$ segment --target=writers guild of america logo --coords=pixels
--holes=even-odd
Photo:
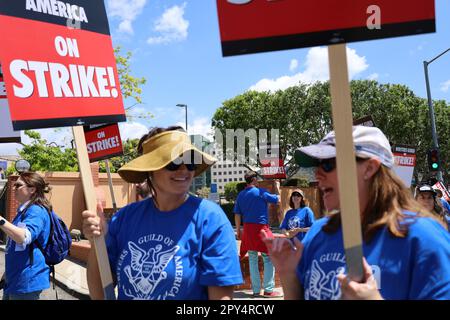
[[[123,286],[125,295],[134,299],[158,299],[158,296],[153,296],[158,286],[161,282],[168,278],[167,272],[165,270],[169,263],[173,260],[174,256],[180,247],[175,246],[163,251],[163,245],[158,244],[147,251],[143,250],[133,242],[128,242],[128,247],[131,254],[131,260],[130,265],[126,265],[123,270],[131,286],[128,290]],[[164,296],[171,295],[168,291]]]
[[[301,223],[300,223],[301,221],[299,217],[297,216],[293,216],[295,217],[290,218],[288,222],[288,225],[289,229],[299,228],[301,227]]]

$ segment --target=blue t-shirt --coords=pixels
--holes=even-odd
[[[42,253],[37,246],[33,246],[33,264],[30,266],[30,245],[37,239],[44,248],[49,238],[50,230],[50,218],[46,209],[37,205],[32,205],[24,212],[19,211],[12,223],[16,226],[28,229],[31,235],[31,244],[27,245],[23,245],[16,244],[13,240],[8,237],[6,246],[5,263],[6,286],[5,291],[6,294],[21,294],[44,290],[50,287],[49,275],[50,269],[45,263],[45,259]]]
[[[404,238],[393,237],[385,227],[378,231],[370,242],[363,244],[363,252],[368,264],[372,267],[372,271],[377,282],[380,293],[384,299],[406,300],[423,299],[450,299],[450,235],[438,222],[430,218],[418,217],[414,214],[407,213],[410,217],[405,222],[409,229],[408,235]],[[323,218],[315,222],[303,240],[304,250],[296,273],[304,290],[305,299],[314,300],[339,299],[341,294],[340,286],[335,275],[345,271],[346,266],[341,227],[337,232],[330,234],[321,230],[329,218]]]
[[[444,212],[448,215],[450,215],[450,205],[444,198],[440,198],[441,204],[442,202],[442,207],[445,209],[443,210],[447,212]]]
[[[304,208],[292,209],[287,211],[283,220],[280,226],[281,229],[290,230],[296,228],[306,228],[311,227],[315,220],[314,215],[312,211],[309,207],[302,207]],[[295,236],[300,240],[302,240],[307,232],[300,232]]]
[[[213,202],[190,196],[178,209],[167,212],[158,211],[151,198],[128,205],[113,216],[110,222],[106,242],[112,270],[116,277],[118,288],[118,299],[161,300],[208,300],[207,286],[228,286],[241,284],[243,280],[239,262],[235,237],[231,224],[221,208]]]
[[[237,214],[242,215],[243,219],[243,223],[268,224],[268,203],[272,203],[276,204],[278,201],[278,196],[274,194],[269,193],[267,189],[263,188],[259,188],[252,186],[253,187],[248,187],[239,193],[234,207],[234,213]]]

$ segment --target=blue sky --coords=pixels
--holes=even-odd
[[[121,124],[122,138],[139,138],[149,126],[166,126],[176,124],[184,125],[184,110],[175,106],[179,103],[188,104],[188,125],[190,133],[206,134],[209,130],[211,117],[224,100],[229,99],[250,89],[263,90],[273,90],[285,88],[299,80],[309,82],[328,79],[328,68],[325,47],[288,50],[222,58],[215,0],[105,0],[114,47],[120,45],[124,52],[131,51],[133,55],[131,66],[133,75],[147,79],[142,96],[143,104],[135,107],[135,112],[151,112],[155,118]],[[429,60],[450,47],[450,0],[436,0],[436,33],[423,35],[353,43],[347,44],[351,79],[375,79],[383,83],[396,83],[408,85],[418,96],[426,97],[423,64],[423,60]],[[429,66],[432,99],[444,99],[450,102],[450,52]],[[49,141],[54,140],[61,144],[71,140],[67,136],[67,130],[61,130],[56,133],[51,129],[41,131]],[[13,153],[17,144],[2,144],[0,148],[0,154]],[[132,100],[124,102],[127,107],[134,104]]]

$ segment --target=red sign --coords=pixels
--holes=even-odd
[[[314,1],[284,0],[217,0],[217,5],[222,46],[222,52],[225,56],[324,45],[418,34],[431,32],[435,32],[435,11],[434,0],[376,0],[318,0]]]
[[[0,99],[6,99],[6,91],[2,75],[0,73]]]
[[[405,154],[393,153],[394,157],[395,165],[399,166],[408,167],[412,167],[414,168],[416,164],[416,157],[415,155],[411,155]]]
[[[12,127],[11,119],[8,104],[5,87],[3,79],[1,72],[1,64],[0,66],[0,143],[21,142],[20,131],[14,131]]]
[[[125,117],[116,64],[103,0],[33,1],[4,0],[0,2],[0,30],[2,30],[2,42],[0,48],[0,53],[13,126],[15,130],[63,126],[68,126],[125,121]]]
[[[112,157],[119,156],[123,154],[123,150],[122,145],[118,124],[111,124],[113,125],[108,125],[96,127],[92,129],[85,128],[85,135],[87,150],[90,162],[95,162],[100,160],[107,159]]]
[[[443,197],[446,201],[450,201],[450,193],[441,182],[438,181],[433,187],[434,189],[438,189],[442,191],[443,195]]]
[[[263,160],[260,160],[262,165],[261,174],[264,178],[281,179],[285,179],[286,175],[283,160],[281,159],[267,159]]]

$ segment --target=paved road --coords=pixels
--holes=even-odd
[[[57,286],[55,286],[57,290],[58,298],[60,300],[77,300],[79,299],[60,288]],[[41,297],[42,300],[56,300],[56,295],[54,290],[53,289],[53,282],[51,282],[51,288],[42,292]],[[5,256],[4,258],[5,253],[4,252],[0,250],[0,272],[2,275],[5,269]],[[0,290],[0,299],[4,298],[3,297],[3,290]]]

